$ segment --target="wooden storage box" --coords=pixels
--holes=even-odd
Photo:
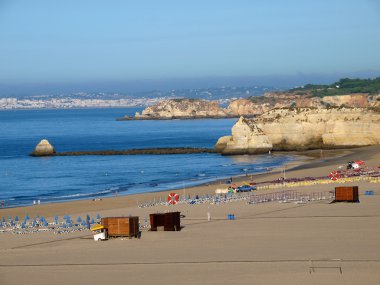
[[[359,202],[359,199],[358,186],[352,186],[348,187],[336,187],[335,190],[335,201],[338,202]]]
[[[103,218],[101,219],[101,223],[107,230],[108,236],[112,237],[113,236],[118,236],[139,237],[139,217],[135,216],[131,217],[109,217]]]
[[[180,212],[171,212],[165,214],[165,219],[164,230],[167,231],[180,231],[181,227],[180,226]]]
[[[180,212],[171,212],[169,213],[162,213],[150,214],[150,217],[151,231],[157,231],[157,227],[164,227],[164,231],[179,231],[181,230],[180,221]]]
[[[150,221],[151,231],[157,231],[158,226],[159,227],[163,227],[165,222],[165,214],[163,213],[157,213],[155,214],[150,214]]]

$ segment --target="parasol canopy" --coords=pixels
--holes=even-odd
[[[92,231],[96,231],[99,230],[104,229],[104,226],[103,226],[99,224],[96,225],[93,226],[93,228],[92,226],[90,230]]]

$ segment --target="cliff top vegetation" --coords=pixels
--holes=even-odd
[[[344,78],[340,80],[329,85],[325,85],[307,84],[304,86],[291,89],[287,92],[299,95],[310,95],[318,97],[353,94],[357,93],[361,93],[376,94],[380,92],[380,77],[373,79],[356,79]]]

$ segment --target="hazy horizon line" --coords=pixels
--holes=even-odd
[[[14,83],[0,83],[0,96],[8,96],[35,95],[43,93],[54,94],[59,94],[83,92],[91,92],[95,93],[99,92],[110,93],[133,93],[187,89],[218,88],[225,86],[238,87],[265,86],[282,89],[288,89],[297,86],[308,84],[330,84],[342,78],[374,78],[380,76],[380,70],[370,70],[366,71],[361,71],[342,73],[308,73],[310,74],[299,73],[290,75],[280,74],[256,76],[214,76],[195,78],[174,78],[152,79],[116,80],[69,82],[31,83],[22,83],[18,84]]]

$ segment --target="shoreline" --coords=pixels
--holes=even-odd
[[[10,225],[0,231],[2,242],[0,246],[0,284],[23,284],[27,279],[29,284],[50,284],[52,279],[56,285],[72,283],[91,284],[102,282],[148,284],[235,284],[252,284],[252,279],[261,284],[290,284],[380,284],[380,253],[378,219],[380,215],[380,146],[356,149],[348,149],[342,152],[326,152],[322,158],[318,156],[318,151],[308,153],[312,158],[287,165],[286,177],[324,177],[333,170],[344,169],[349,160],[364,160],[366,165],[362,175],[337,181],[321,179],[308,181],[289,179],[289,183],[263,184],[249,197],[245,195],[233,195],[232,199],[212,199],[195,203],[189,201],[175,205],[149,204],[152,200],[169,192],[154,193],[108,198],[97,201],[88,200],[11,209],[0,212],[5,217],[18,215],[21,221],[26,214],[30,216],[29,225],[37,214],[53,224],[47,227],[29,226],[25,229]],[[98,214],[102,217],[138,216],[141,233],[140,239],[122,237],[94,242],[93,232],[74,224],[88,214],[99,222]],[[181,231],[149,231],[150,213],[180,212]],[[333,204],[333,191],[336,186],[358,186],[360,203],[345,202]],[[217,181],[212,184],[177,190],[177,194],[203,195],[214,192],[218,185]],[[281,170],[253,176],[256,182],[275,181],[281,174]],[[74,225],[67,228],[63,218],[67,213]],[[246,176],[235,177],[233,182],[244,181]],[[377,175],[374,179],[367,179],[371,170]],[[142,208],[136,205],[141,202],[148,201]],[[57,223],[51,218],[58,215]]]
[[[33,207],[44,205],[57,204],[61,204],[70,203],[78,201],[90,201],[108,199],[118,198],[122,197],[143,196],[147,194],[155,194],[159,195],[164,192],[167,194],[174,191],[180,191],[184,189],[189,190],[196,189],[200,187],[208,186],[212,187],[214,186],[221,185],[227,187],[225,181],[230,179],[232,177],[235,181],[240,178],[242,181],[246,181],[248,176],[254,176],[263,174],[267,174],[264,170],[253,173],[221,176],[211,176],[204,180],[198,181],[179,181],[177,185],[185,185],[181,188],[175,187],[170,187],[166,189],[160,190],[156,190],[140,193],[132,193],[128,194],[128,192],[112,192],[105,196],[94,196],[92,197],[67,200],[60,200],[44,202],[40,204],[31,205],[31,204],[26,205],[12,206],[4,208],[0,208],[0,215],[2,209],[12,209],[28,207]],[[300,156],[301,158],[285,163],[285,168],[288,165],[298,165],[302,163],[307,160],[305,156]],[[278,152],[271,155],[275,156],[284,156],[289,154],[287,153]],[[48,157],[61,156],[55,154],[54,155],[38,156],[34,157]],[[297,157],[297,155],[292,154],[293,157]],[[35,199],[36,203],[39,199]],[[209,153],[216,153],[214,152],[206,152]]]
[[[113,210],[128,207],[136,207],[139,202],[161,198],[165,199],[169,193],[175,192],[181,195],[189,195],[193,196],[197,195],[214,194],[216,189],[226,187],[225,178],[221,178],[210,182],[190,187],[179,187],[176,189],[127,195],[122,195],[114,197],[101,197],[98,199],[92,199],[76,200],[61,202],[54,202],[43,204],[0,209],[0,216],[17,215],[22,216],[28,214],[32,216],[37,214],[52,217],[56,215],[91,213]],[[319,150],[315,150],[303,152],[291,152],[281,153],[280,155],[292,154],[298,156],[302,159],[290,162],[283,167],[286,169],[286,177],[298,177],[317,176],[312,174],[319,174],[319,176],[327,176],[332,169],[331,162],[339,164],[345,164],[348,160],[357,159],[361,159],[365,160],[369,159],[374,151],[380,153],[380,147],[368,147],[340,150],[330,150],[324,151],[325,156],[322,158],[316,156]],[[234,183],[239,184],[252,178],[256,183],[265,183],[276,180],[282,175],[281,170],[273,169],[271,171],[262,173],[250,174],[249,173],[232,177]],[[330,170],[321,172],[318,168],[326,168],[327,166]],[[279,155],[277,152],[271,155]]]

